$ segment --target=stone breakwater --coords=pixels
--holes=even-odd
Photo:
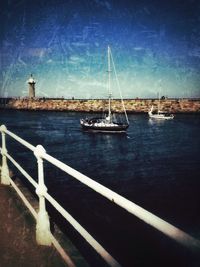
[[[56,99],[34,98],[30,99],[4,98],[0,98],[0,108],[4,109],[29,110],[65,111],[88,112],[105,112],[108,108],[108,101],[103,99],[89,100],[76,100]],[[200,99],[164,99],[160,101],[160,109],[161,109],[167,112],[178,113],[200,113]],[[152,105],[157,109],[158,103],[158,99],[127,99],[123,102],[128,113],[146,113]],[[112,110],[118,113],[123,112],[123,108],[121,104],[121,100],[112,100]]]

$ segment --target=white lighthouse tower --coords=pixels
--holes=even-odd
[[[35,96],[35,85],[36,83],[32,75],[32,73],[28,81],[29,87],[29,98],[34,98]]]

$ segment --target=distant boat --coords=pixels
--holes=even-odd
[[[158,110],[155,112],[153,112],[153,106],[152,106],[148,113],[149,117],[155,119],[167,120],[175,118],[174,117],[174,115],[163,111]]]
[[[108,52],[107,50],[108,58],[108,93],[109,91],[108,98],[108,111],[107,115],[100,117],[95,117],[83,119],[79,120],[83,130],[91,131],[96,132],[102,132],[119,133],[126,132],[126,131],[129,126],[128,116],[127,115],[123,100],[119,85],[119,82],[116,73],[114,62],[111,54],[111,50],[109,46],[108,47]],[[111,60],[112,60],[115,76],[120,93],[122,106],[123,106],[124,113],[126,121],[123,122],[116,119],[114,115],[111,110],[111,100],[112,102],[111,95]]]
[[[151,107],[149,111],[148,112],[149,117],[153,119],[165,120],[169,120],[174,118],[174,115],[170,113],[164,112],[166,111],[161,111],[160,108],[160,95],[159,97],[158,106],[157,110],[153,111],[154,108],[153,105]]]

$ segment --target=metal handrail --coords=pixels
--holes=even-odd
[[[0,130],[7,134],[20,143],[29,149],[34,152],[36,148],[36,147],[31,144],[18,136],[10,131],[6,129],[3,127],[5,125],[1,126],[3,129],[4,130]]]
[[[28,180],[36,189],[36,193],[39,195],[39,201],[41,197],[47,199],[51,203],[54,208],[60,212],[65,219],[73,225],[73,226],[82,236],[101,256],[110,266],[115,267],[120,267],[120,265],[101,245],[62,207],[56,200],[47,193],[47,189],[44,183],[40,184],[41,173],[43,177],[43,165],[41,169],[42,160],[45,159],[44,155],[48,155],[52,160],[53,157],[49,156],[44,149],[41,145],[35,147],[15,134],[10,131],[9,132],[4,125],[0,127],[0,131],[5,135],[5,133],[32,151],[36,157],[38,161],[38,178],[39,182],[38,183],[23,169],[7,151],[5,147],[5,140],[4,140],[4,144],[0,150],[2,155],[11,161],[15,166]],[[36,217],[35,212],[30,204],[29,204],[27,199],[23,196],[22,192],[18,189],[16,185],[11,179],[12,178],[7,177],[9,181],[7,182],[12,184],[14,188],[22,199],[24,203],[29,209],[34,217],[36,218],[38,226],[35,228],[40,228],[40,224],[43,224],[46,220],[46,228],[49,228],[49,220],[46,216],[46,210],[44,202],[44,199],[41,199],[42,207],[40,206],[39,212]],[[47,230],[47,234],[49,238],[46,237],[44,241],[40,239],[44,237],[39,237],[36,232],[36,239],[38,238],[39,243],[47,245],[53,243],[56,248],[59,252],[65,261],[68,260],[67,264],[71,267],[76,265],[69,264],[69,258],[67,254],[63,250],[59,244],[50,232],[50,229],[45,229]],[[2,139],[6,139],[4,137],[2,135]],[[38,214],[42,212],[42,215]],[[40,220],[41,215],[42,219]]]
[[[191,236],[183,231],[167,222],[136,204],[127,199],[104,186],[81,173],[55,158],[46,153],[45,149],[40,145],[35,147],[13,133],[7,130],[5,126],[1,126],[0,130],[2,133],[2,141],[3,139],[3,134],[7,134],[28,148],[33,151],[38,161],[38,179],[42,181],[42,182],[37,183],[23,170],[19,164],[15,162],[13,158],[7,153],[5,146],[5,140],[2,144],[2,148],[1,150],[2,156],[6,157],[14,163],[15,165],[36,188],[36,192],[38,195],[41,201],[40,209],[46,212],[43,198],[47,199],[62,215],[85,239],[104,259],[110,266],[120,266],[120,264],[97,242],[75,219],[53,198],[48,194],[44,182],[44,177],[42,160],[45,160],[67,173],[100,194],[118,205],[145,222],[186,247],[198,249],[200,250],[200,241]]]

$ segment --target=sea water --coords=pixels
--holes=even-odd
[[[146,114],[137,115],[133,114],[129,115],[130,125],[126,134],[111,134],[89,133],[81,131],[79,119],[87,116],[83,113],[14,111],[0,110],[0,124],[5,124],[7,128],[35,146],[39,144],[43,145],[47,153],[72,167],[105,186],[130,200],[200,240],[200,133],[200,115],[176,115],[173,120],[165,121],[150,120]],[[45,181],[48,187],[48,192],[57,199],[60,204],[88,231],[124,266],[199,266],[200,262],[196,255],[144,223],[134,216],[105,199],[70,176],[45,162]],[[105,265],[81,237],[57,214],[48,206],[51,217],[73,241],[93,267]],[[8,137],[6,138],[8,151],[37,181],[37,162],[31,152]],[[96,114],[86,114],[91,117]],[[19,173],[15,169],[16,174],[21,177]]]

